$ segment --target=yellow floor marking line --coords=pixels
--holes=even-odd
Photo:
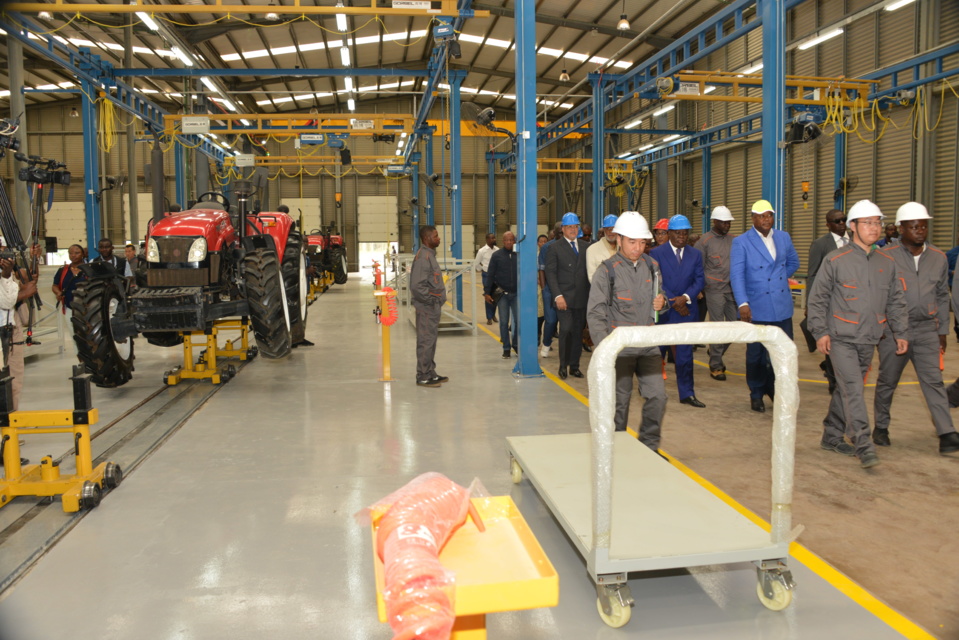
[[[797,380],[800,382],[819,384],[828,384],[828,381],[824,380],[817,380],[798,378]],[[898,386],[909,385],[917,385],[919,381],[898,382]],[[728,375],[731,375],[745,377],[745,373],[738,373],[727,370],[724,372]],[[709,368],[709,365],[700,361],[694,359],[693,363],[702,367]],[[876,387],[875,383],[867,383],[865,387]]]

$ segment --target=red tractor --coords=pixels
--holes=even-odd
[[[330,273],[335,284],[346,284],[348,277],[348,270],[346,249],[342,236],[333,234],[333,224],[329,228],[313,230],[307,237],[311,266],[315,267],[318,276],[325,272]]]
[[[209,331],[218,319],[241,316],[250,318],[259,353],[268,358],[282,358],[290,353],[291,346],[304,338],[307,311],[307,290],[305,248],[295,222],[288,214],[277,212],[247,214],[248,184],[236,183],[240,215],[230,215],[230,203],[221,193],[203,193],[191,210],[169,214],[150,225],[147,236],[146,265],[146,284],[130,292],[130,282],[108,264],[93,262],[82,267],[89,279],[77,286],[72,307],[74,336],[80,360],[99,387],[118,387],[131,379],[134,368],[133,338],[142,333],[152,345],[173,346],[182,343],[182,332]]]

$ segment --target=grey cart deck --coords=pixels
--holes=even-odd
[[[788,544],[775,545],[771,541],[770,534],[724,503],[702,486],[628,434],[615,433],[612,496],[612,526],[608,561],[595,568],[595,574],[643,571],[780,558],[788,556]],[[585,558],[589,558],[592,550],[591,434],[507,437],[508,450]]]

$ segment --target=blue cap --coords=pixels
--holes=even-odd
[[[580,225],[580,220],[577,214],[572,212],[568,212],[563,215],[561,222],[562,226],[576,225]]]
[[[677,214],[669,218],[668,226],[668,230],[691,230],[691,225],[687,217],[681,214]]]
[[[617,216],[613,214],[608,214],[610,215],[605,216],[603,220],[602,227],[607,228],[614,227],[617,221]]]
[[[580,228],[578,231],[577,239],[578,238],[582,238],[584,234],[583,233],[582,229]]]

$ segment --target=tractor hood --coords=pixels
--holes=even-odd
[[[171,214],[153,225],[150,231],[150,236],[201,236],[206,239],[211,250],[219,250],[224,240],[230,243],[235,235],[228,213],[222,210],[206,209],[194,209]]]

